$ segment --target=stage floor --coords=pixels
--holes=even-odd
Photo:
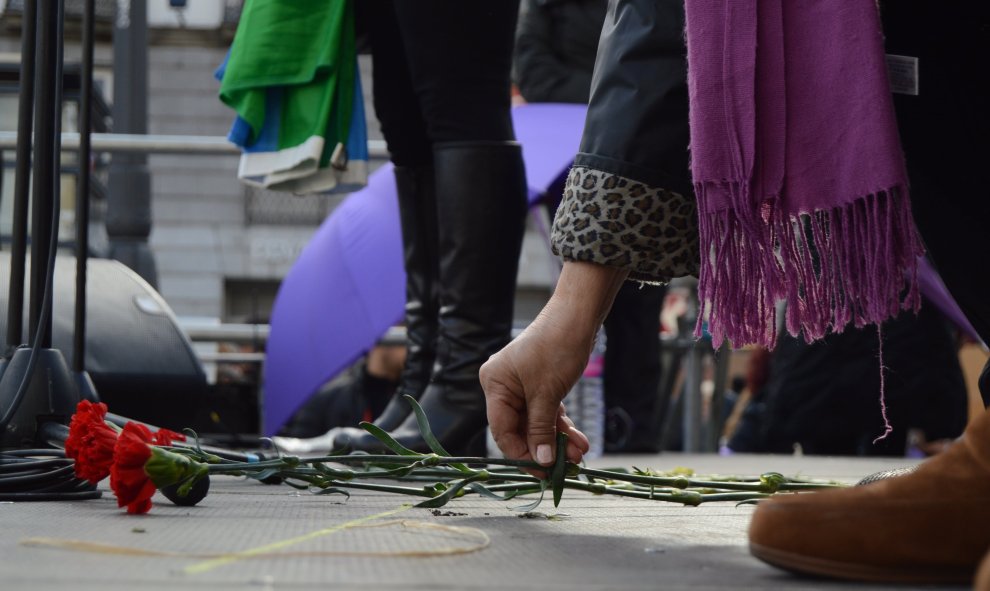
[[[214,479],[210,495],[194,508],[177,507],[157,494],[150,514],[131,517],[117,508],[111,493],[90,502],[0,503],[0,590],[203,589],[473,589],[609,590],[620,589],[869,589],[877,586],[845,584],[796,577],[771,568],[748,555],[745,533],[754,507],[717,502],[696,507],[567,491],[557,511],[548,498],[529,519],[509,509],[522,501],[502,503],[473,495],[455,500],[440,510],[406,508],[398,495],[354,491],[349,499],[319,495],[222,476]],[[597,467],[692,468],[699,474],[754,476],[769,470],[789,475],[855,481],[868,473],[913,464],[910,460],[739,455],[729,456],[668,454],[606,457],[588,463]]]

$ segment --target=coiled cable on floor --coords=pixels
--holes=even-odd
[[[20,449],[0,451],[0,501],[39,501],[96,499],[103,494],[87,481],[76,478],[72,459],[65,457],[64,451],[59,449]]]

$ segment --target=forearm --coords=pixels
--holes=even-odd
[[[628,270],[591,263],[570,261],[565,261],[562,271],[554,292],[540,316],[540,321],[561,325],[555,327],[559,334],[568,336],[579,344],[581,348],[587,347],[589,352],[598,330],[611,308],[617,292],[628,275]]]

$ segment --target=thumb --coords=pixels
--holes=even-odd
[[[544,399],[535,399],[530,401],[527,410],[527,442],[530,454],[540,465],[547,466],[553,464],[555,456],[556,426],[560,403]]]

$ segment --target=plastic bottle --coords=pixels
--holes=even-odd
[[[565,410],[578,428],[589,438],[590,449],[585,458],[596,458],[601,456],[604,448],[605,434],[605,408],[603,387],[604,355],[606,346],[604,330],[599,330],[595,345],[582,376],[564,399]]]

